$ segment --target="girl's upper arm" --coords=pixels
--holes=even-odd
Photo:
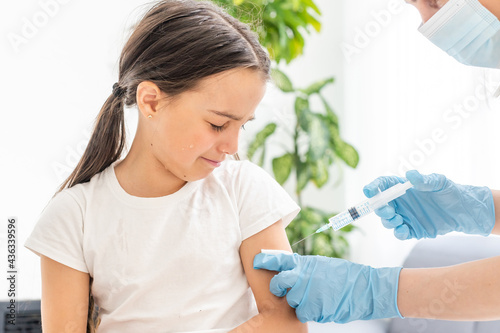
[[[271,249],[292,251],[287,238],[283,224],[280,219],[278,222],[243,241],[240,250],[241,259],[247,279],[254,295],[260,315],[261,313],[266,321],[265,325],[270,328],[276,325],[276,330],[269,330],[273,332],[307,332],[307,328],[306,324],[302,324],[296,317],[295,310],[288,305],[285,297],[281,298],[274,296],[269,289],[270,280],[278,273],[264,270],[257,270],[253,268],[253,261],[256,254],[260,253],[261,249]]]
[[[41,260],[42,288],[42,296],[41,305],[43,333],[62,332],[86,332],[88,311],[89,291],[89,274],[76,270],[42,255]]]

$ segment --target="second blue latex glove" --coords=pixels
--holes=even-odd
[[[378,209],[374,212],[382,218],[383,225],[387,228],[393,228],[395,236],[402,240],[410,239],[433,238],[453,231],[486,236],[490,234],[495,224],[495,214],[493,198],[490,188],[456,184],[442,175],[438,174],[422,175],[416,170],[406,172],[406,178],[415,186],[406,192],[406,194],[392,201],[388,205]],[[364,187],[364,194],[369,198],[386,189],[398,183],[404,183],[405,179],[398,177],[380,177]]]
[[[314,321],[322,323],[330,322],[345,323],[356,320],[364,320],[397,317],[402,317],[397,307],[397,292],[401,267],[389,268],[375,268],[350,262],[346,260],[319,256],[301,256],[297,254],[268,254],[260,253],[254,259],[254,268],[282,272],[272,278],[270,285],[270,292],[279,297],[286,296],[288,304],[295,309],[297,317],[301,322]]]

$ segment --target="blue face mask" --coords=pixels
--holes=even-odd
[[[468,65],[481,67],[500,68],[500,21],[476,0],[450,0],[424,24],[418,29],[421,33],[437,46],[462,63]]]

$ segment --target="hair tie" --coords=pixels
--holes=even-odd
[[[113,86],[113,95],[118,98],[120,98],[125,94],[126,90],[123,88],[119,86],[118,82],[115,82]]]

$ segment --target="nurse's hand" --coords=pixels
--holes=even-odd
[[[397,307],[397,292],[401,268],[375,268],[357,264],[341,259],[330,258],[319,256],[301,256],[297,254],[270,254],[260,253],[254,257],[254,268],[281,272],[271,279],[270,286],[270,292],[279,297],[286,296],[288,304],[295,309],[297,317],[301,322],[314,321],[322,323],[330,322],[345,323],[355,320],[364,320],[397,317],[402,317]]]
[[[406,172],[406,178],[415,186],[406,192],[406,194],[392,201],[387,205],[374,212],[381,217],[383,225],[387,228],[393,228],[395,236],[400,240],[412,239],[431,238],[454,231],[470,234],[476,234],[486,236],[490,234],[495,224],[495,213],[492,193],[489,188],[462,185],[456,184],[442,175],[438,174],[422,175],[416,169]],[[386,189],[398,183],[404,183],[405,179],[398,177],[380,177],[364,187],[364,194],[369,198]]]

